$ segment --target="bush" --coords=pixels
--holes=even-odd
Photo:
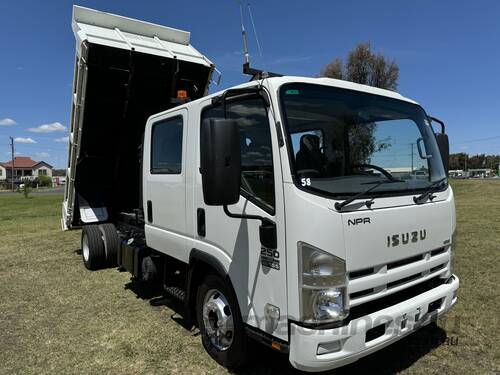
[[[37,179],[38,181],[38,185],[41,187],[52,187],[52,178],[48,176],[44,175],[39,175]]]
[[[18,192],[23,194],[25,198],[28,198],[29,194],[31,191],[32,190],[30,181],[26,181],[18,187]]]

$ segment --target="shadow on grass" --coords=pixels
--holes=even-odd
[[[145,300],[149,300],[150,306],[157,308],[164,306],[175,312],[173,313],[170,318],[187,330],[192,331],[193,325],[190,321],[184,303],[178,299],[167,294],[160,283],[147,282],[133,278],[131,278],[130,282],[126,284],[124,288],[133,292],[136,296],[138,298]]]
[[[323,374],[342,375],[362,373],[385,375],[397,373],[409,368],[417,361],[434,349],[447,342],[447,335],[445,331],[435,324],[431,323],[397,342],[383,349],[369,355],[352,364],[323,373]],[[168,307],[173,313],[170,318],[189,332],[194,332],[192,323],[183,302],[166,293],[160,283],[145,282],[132,277],[128,283],[124,285],[124,289],[132,291],[138,299],[147,300],[153,308]],[[289,362],[287,355],[276,352],[269,348],[252,341],[249,350],[250,365],[236,372],[236,374],[246,375],[261,374],[297,374],[302,372],[293,368]],[[81,249],[77,249],[73,252],[81,256]],[[120,267],[118,271],[125,272]],[[259,360],[251,360],[257,358]]]
[[[150,300],[158,298],[164,296],[164,292],[162,286],[158,283],[152,283],[139,280],[132,277],[128,283],[123,287],[127,290],[131,290],[135,294],[137,298],[144,300]]]
[[[135,277],[131,277],[129,282],[124,285],[124,289],[132,291],[136,296],[137,299],[148,300],[151,306],[157,308],[164,306],[175,312],[170,318],[187,330],[191,331],[193,327],[186,313],[185,307],[183,302],[165,293],[165,291],[160,283],[156,282],[148,282],[137,279]],[[74,254],[81,256],[82,254],[82,249],[78,248],[73,251]],[[119,272],[128,272],[125,268],[119,267],[115,269]]]
[[[344,375],[356,373],[363,373],[387,375],[402,371],[410,367],[419,359],[446,342],[447,335],[443,329],[434,324],[430,324],[397,342],[350,365],[324,373],[335,375]],[[164,306],[174,311],[170,318],[187,330],[192,332],[192,326],[186,313],[183,302],[165,294],[161,285],[132,279],[124,288],[130,290],[136,294],[137,298],[148,300],[153,307],[159,307]],[[236,373],[241,375],[260,374],[296,374],[301,372],[291,367],[288,356],[274,351],[262,345],[252,343],[250,349],[251,353],[249,359],[258,358],[258,361],[251,361],[250,365]]]
[[[418,331],[383,349],[365,357],[354,363],[340,368],[322,373],[323,374],[341,375],[354,374],[373,374],[386,375],[398,373],[410,367],[419,359],[446,342],[446,332],[435,324],[431,324],[422,328]],[[252,348],[253,353],[250,358],[260,358],[252,363],[252,366],[237,372],[242,375],[259,374],[296,374],[301,372],[293,368],[289,363],[287,356],[270,350],[259,345]]]

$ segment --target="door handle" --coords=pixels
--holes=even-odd
[[[152,205],[152,201],[150,200],[148,200],[147,203],[147,221],[150,223],[152,223],[153,219]]]
[[[197,232],[199,236],[204,237],[205,237],[206,233],[205,211],[203,208],[202,208],[198,208],[197,211]]]

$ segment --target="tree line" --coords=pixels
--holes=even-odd
[[[450,162],[449,166],[450,170],[463,170],[488,168],[490,169],[497,170],[500,162],[500,155],[493,155],[479,154],[470,156],[466,153],[460,153],[450,154]]]

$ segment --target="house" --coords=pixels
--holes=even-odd
[[[6,168],[2,165],[4,164],[0,163],[0,181],[2,181],[6,180],[6,177],[7,173]]]
[[[486,178],[493,177],[496,175],[494,170],[489,168],[477,168],[475,169],[470,169],[468,170],[469,174],[469,177],[474,178]]]
[[[12,168],[14,171],[14,180],[32,180],[39,176],[44,175],[52,178],[52,171],[53,167],[49,164],[43,161],[34,161],[29,157],[20,156],[13,158],[15,159],[7,162],[0,163],[0,180],[10,180],[12,176]]]

